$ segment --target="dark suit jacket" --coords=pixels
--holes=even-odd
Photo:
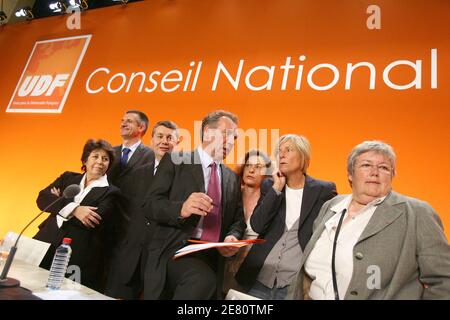
[[[64,237],[72,238],[72,253],[69,265],[78,265],[81,270],[81,283],[95,289],[100,289],[105,259],[105,255],[108,248],[108,244],[105,240],[105,236],[110,227],[109,224],[112,220],[112,215],[115,210],[115,203],[120,193],[119,189],[112,185],[108,187],[93,187],[79,205],[99,207],[96,211],[102,218],[100,225],[93,229],[85,227],[77,218],[73,217],[63,224],[59,229],[56,222],[57,213],[64,207],[75,199],[62,199],[47,210],[51,214],[44,222],[39,225],[39,231],[33,238],[52,244],[43,260],[41,266],[47,269],[50,268],[53,256],[57,247],[61,244]],[[40,192],[37,199],[37,205],[41,210],[58,198],[50,192],[53,187],[59,188],[62,192],[68,185],[80,183],[83,175],[79,173],[69,172],[65,172],[51,184]]]
[[[278,195],[272,187],[273,183],[272,179],[265,179],[261,186],[261,195],[252,215],[250,221],[252,229],[259,234],[259,237],[266,239],[265,243],[252,246],[251,250],[242,264],[236,276],[236,280],[244,289],[249,290],[253,286],[262,267],[267,257],[274,246],[281,237],[285,229],[286,210],[285,189]],[[323,204],[337,194],[335,184],[331,182],[322,181],[306,176],[300,215],[298,239],[300,245],[303,251],[312,235],[313,224]]]
[[[180,214],[183,203],[193,192],[205,192],[203,171],[198,152],[194,151],[183,156],[181,163],[176,164],[172,161],[171,154],[166,154],[160,162],[145,209],[147,218],[156,222],[152,240],[148,246],[148,258],[145,273],[145,279],[144,298],[149,299],[159,299],[165,286],[167,261],[172,258],[176,251],[185,245],[187,240],[191,237],[200,217],[199,215],[193,215],[185,219],[180,219]],[[220,242],[228,235],[234,235],[237,239],[241,238],[246,226],[244,220],[239,177],[226,166],[221,165],[222,207],[222,218]],[[223,271],[223,258],[218,254],[217,261],[218,292],[219,294]]]
[[[120,168],[120,162],[122,145],[114,147],[115,153],[115,159],[108,173],[108,178],[111,183],[121,189],[121,197],[118,204],[118,211],[115,216],[113,236],[111,234],[110,242],[114,243],[114,246],[119,246],[124,239],[130,224],[131,217],[133,209],[131,207],[130,201],[133,199],[136,192],[136,179],[132,175],[132,173],[135,169],[144,165],[154,163],[155,156],[153,150],[141,143],[133,154],[124,168]]]
[[[134,187],[135,193],[130,198],[129,206],[131,214],[129,226],[124,239],[118,248],[117,256],[114,258],[117,270],[118,281],[123,284],[129,283],[138,265],[143,250],[146,250],[147,237],[151,234],[151,227],[153,226],[145,216],[143,208],[143,205],[148,194],[154,178],[154,160],[152,162],[139,167],[130,173],[130,177],[135,183]]]

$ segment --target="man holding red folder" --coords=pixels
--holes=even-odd
[[[221,298],[221,293],[224,257],[233,256],[239,248],[233,246],[201,251],[173,260],[174,253],[184,246],[189,239],[213,242],[233,242],[241,238],[246,226],[244,222],[239,177],[221,162],[233,148],[236,137],[237,117],[229,112],[219,110],[209,114],[202,120],[202,144],[194,152],[186,154],[166,154],[161,161],[145,207],[146,217],[156,223],[152,240],[148,247],[148,258],[145,273],[144,298],[149,299],[214,299]]]

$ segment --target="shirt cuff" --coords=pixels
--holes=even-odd
[[[72,219],[72,212],[81,204],[74,202],[72,202],[68,204],[58,212],[57,217],[57,224],[60,229],[63,223],[63,222],[68,221],[71,217]]]

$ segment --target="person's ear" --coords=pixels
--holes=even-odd
[[[139,129],[140,134],[141,132],[141,136],[144,132],[146,127],[144,123],[140,123],[138,127]]]
[[[209,128],[210,129],[208,125],[206,126],[205,127],[203,133],[203,141],[210,141],[210,132]]]

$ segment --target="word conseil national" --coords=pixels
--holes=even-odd
[[[126,93],[149,94],[155,92],[171,93],[176,92],[193,92],[197,90],[200,81],[206,81],[201,86],[202,90],[209,87],[211,91],[216,91],[223,87],[232,90],[269,91],[273,90],[288,91],[300,91],[306,87],[319,91],[326,91],[340,88],[346,90],[352,90],[352,76],[357,73],[367,78],[367,90],[374,90],[382,86],[396,90],[419,89],[425,88],[438,89],[438,48],[432,48],[427,55],[414,60],[402,59],[395,60],[382,65],[367,61],[350,62],[336,65],[330,63],[308,64],[308,59],[304,54],[297,57],[288,56],[280,60],[280,64],[255,65],[244,59],[239,60],[234,63],[219,61],[214,63],[203,61],[192,61],[182,68],[174,68],[163,70],[137,70],[130,72],[122,72],[106,66],[101,66],[90,72],[85,84],[86,91],[90,94],[111,93],[109,94]],[[392,77],[392,73],[401,71],[406,76],[408,83],[398,83],[398,77]],[[425,69],[427,77],[423,77]]]

